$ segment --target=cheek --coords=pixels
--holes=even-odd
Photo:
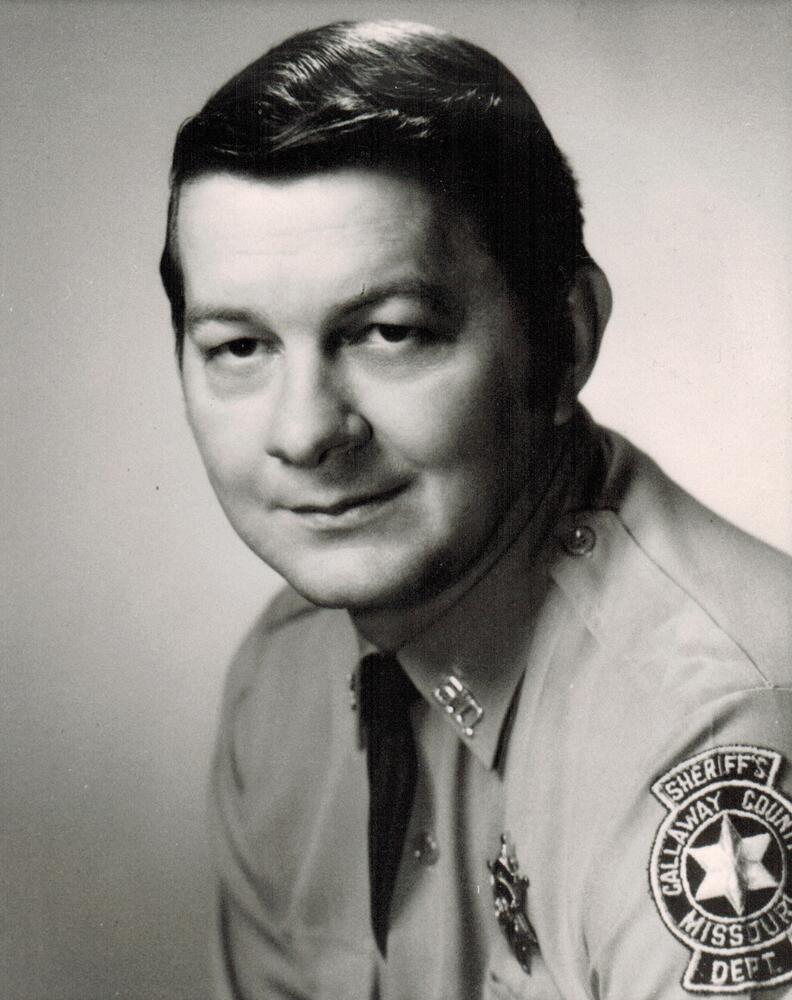
[[[451,469],[474,462],[483,465],[493,465],[502,459],[513,422],[509,416],[513,408],[510,398],[503,399],[508,387],[501,368],[490,367],[439,374],[390,391],[384,390],[371,398],[368,408],[377,438],[416,465],[428,469]]]
[[[228,408],[198,397],[185,390],[185,400],[188,420],[199,451],[210,479],[216,491],[221,492],[240,485],[255,475],[259,451],[260,423],[250,408]]]

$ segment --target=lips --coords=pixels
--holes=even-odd
[[[338,517],[352,510],[382,503],[393,498],[401,492],[405,487],[401,484],[397,486],[338,499],[313,502],[282,505],[296,515],[317,515],[331,517]]]

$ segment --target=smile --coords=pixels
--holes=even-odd
[[[379,493],[346,498],[327,504],[303,504],[285,507],[290,513],[297,516],[301,522],[312,528],[323,530],[336,530],[356,527],[378,516],[387,505],[405,490],[404,484]]]

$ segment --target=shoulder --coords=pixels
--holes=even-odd
[[[705,507],[674,483],[648,458],[617,435],[607,433],[614,454],[611,496],[621,522],[642,550],[694,600],[701,604],[726,631],[733,630],[737,639],[756,649],[758,655],[778,653],[771,643],[774,636],[783,640],[783,654],[788,657],[792,614],[792,558],[750,536]]]
[[[349,675],[358,660],[357,641],[350,618],[344,611],[320,608],[303,599],[289,587],[277,592],[251,627],[233,659],[226,680],[216,750],[217,766],[233,777],[230,787],[245,788],[254,801],[260,801],[263,787],[274,781],[272,769],[263,762],[281,760],[314,761],[321,747],[329,747],[335,731],[345,731],[349,708]],[[287,770],[293,774],[296,764]]]
[[[569,983],[566,993],[597,979],[602,997],[629,997],[637,976],[653,997],[680,997],[680,980],[698,984],[696,969],[685,971],[697,947],[692,933],[683,934],[685,920],[721,936],[740,922],[721,898],[710,904],[700,886],[705,873],[686,858],[708,857],[728,814],[740,836],[761,847],[792,829],[792,771],[783,765],[792,758],[792,560],[725,522],[688,495],[628,442],[607,432],[608,473],[600,502],[561,521],[549,569],[553,584],[535,633],[532,657],[514,720],[505,772],[507,825],[531,875],[532,915],[547,959]],[[722,994],[712,984],[750,980],[743,946],[716,945],[718,964],[702,992]],[[780,848],[767,859],[775,900],[791,890]],[[747,896],[744,925],[773,904],[770,889]],[[778,976],[792,978],[792,954]],[[775,762],[772,768],[746,770],[755,762]],[[672,913],[665,900],[680,907]]]
[[[309,686],[309,679],[313,674],[320,675],[334,659],[345,660],[356,655],[356,642],[352,625],[345,611],[318,607],[304,598],[291,587],[285,585],[268,602],[248,631],[232,660],[226,681],[225,698],[226,709],[258,692],[277,700],[278,696],[289,697],[292,688]]]
[[[569,544],[553,575],[579,618],[616,660],[657,662],[661,650],[667,661],[677,659],[701,668],[716,668],[717,679],[743,687],[792,687],[792,559],[740,530],[700,504],[665,475],[649,458],[614,432],[602,432],[609,455],[607,478],[597,508],[570,516],[560,525],[560,541],[570,540],[572,531],[583,529],[590,544],[582,559]],[[680,678],[670,673],[668,680],[677,687]]]

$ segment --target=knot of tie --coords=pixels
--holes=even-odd
[[[393,654],[372,654],[363,658],[360,665],[360,711],[366,737],[369,797],[368,849],[371,925],[381,955],[386,956],[390,906],[414,797],[417,767],[417,755],[409,711],[419,694]]]

